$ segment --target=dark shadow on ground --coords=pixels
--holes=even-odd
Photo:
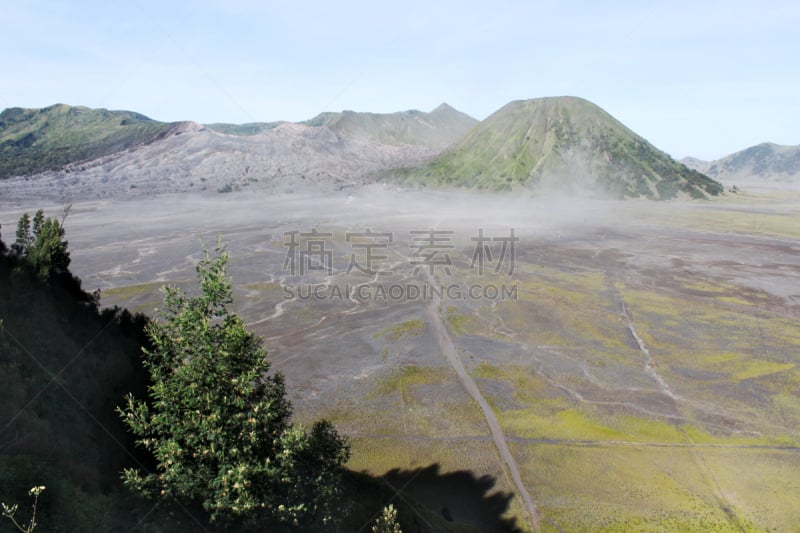
[[[392,492],[397,494],[398,504],[410,500],[423,506],[454,526],[473,526],[465,529],[456,527],[452,530],[474,530],[490,532],[520,532],[515,519],[503,516],[509,507],[514,494],[500,491],[493,491],[497,480],[489,475],[477,477],[470,471],[460,471],[441,473],[439,464],[433,464],[427,467],[408,470],[393,469],[377,479],[385,483]],[[408,529],[408,533],[415,531],[429,531],[432,524],[425,524],[426,516],[404,517],[413,521],[412,527]]]

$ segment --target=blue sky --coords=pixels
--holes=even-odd
[[[134,110],[164,121],[241,122],[308,119],[322,111],[352,110],[386,112],[410,109],[431,110],[443,101],[481,120],[511,100],[568,94],[590,99],[673,157],[692,155],[711,160],[763,141],[800,145],[800,2],[632,2],[416,1],[338,1],[328,2],[232,0],[224,1],[115,0],[93,1],[6,0],[0,8],[3,75],[0,79],[0,107],[41,107],[55,103]]]

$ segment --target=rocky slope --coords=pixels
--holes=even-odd
[[[435,150],[417,146],[394,146],[338,136],[327,128],[287,123],[257,135],[237,136],[222,134],[195,123],[188,123],[157,142],[135,147],[91,162],[31,176],[0,181],[0,197],[18,200],[44,198],[62,202],[78,199],[135,196],[205,190],[223,192],[248,188],[277,192],[296,192],[304,190],[334,190],[367,182],[372,174],[380,170],[422,161],[435,155]]]
[[[152,122],[160,125],[155,138],[137,137],[127,142],[107,143],[102,150],[91,140],[74,141],[96,157],[87,161],[85,157],[73,158],[45,171],[0,181],[0,196],[6,200],[46,198],[56,201],[88,198],[130,196],[204,190],[224,192],[246,188],[283,192],[306,190],[333,190],[365,183],[377,172],[391,168],[418,164],[434,156],[469,130],[477,121],[444,104],[430,113],[411,111],[386,115],[348,112],[324,114],[304,123],[268,123],[242,126],[216,125],[217,130],[191,122],[168,124]],[[103,132],[107,124],[93,124],[93,130]],[[33,157],[34,153],[21,151],[22,157]],[[150,120],[138,115],[146,125]],[[74,124],[69,130],[75,137]]]

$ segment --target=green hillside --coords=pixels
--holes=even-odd
[[[126,111],[113,111],[58,104],[40,109],[7,108],[0,115],[0,179],[18,175],[29,175],[48,170],[54,170],[69,164],[92,160],[136,145],[148,143],[164,135],[172,125],[152,120],[142,114]]]
[[[599,107],[588,101],[574,97],[553,97],[511,102],[483,121],[450,149],[424,166],[396,172],[392,177],[410,185],[433,186],[451,186],[495,190],[510,190],[521,187],[535,189],[553,189],[568,192],[608,193],[620,197],[644,197],[656,199],[670,199],[681,193],[696,198],[719,194],[723,189],[719,183],[679,163],[630,130]]]

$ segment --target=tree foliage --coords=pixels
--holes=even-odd
[[[57,219],[45,216],[41,209],[36,212],[32,221],[28,213],[24,213],[18,223],[15,242],[11,245],[11,255],[20,265],[29,269],[41,280],[45,282],[58,275],[64,275],[69,272],[70,256],[68,250],[68,244],[64,237],[63,223]]]
[[[159,321],[150,324],[148,334],[153,348],[144,352],[145,364],[152,378],[147,401],[129,396],[120,413],[139,444],[152,453],[157,464],[156,472],[128,469],[122,475],[127,486],[143,494],[201,503],[214,520],[249,522],[268,521],[298,526],[312,524],[316,527],[332,523],[334,505],[340,493],[340,476],[350,448],[328,421],[317,422],[309,433],[290,424],[292,408],[285,394],[284,378],[278,373],[271,373],[261,339],[248,332],[241,318],[228,310],[231,299],[231,279],[226,275],[227,254],[219,247],[214,258],[207,254],[197,267],[201,294],[192,298],[176,287],[164,287],[164,307]]]

